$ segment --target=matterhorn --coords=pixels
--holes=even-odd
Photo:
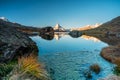
[[[54,28],[54,31],[59,32],[64,32],[65,30],[63,27],[58,24],[56,24]]]
[[[0,17],[1,20],[9,22],[9,20],[8,19],[4,17]]]

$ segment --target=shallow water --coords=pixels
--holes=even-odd
[[[78,38],[73,38],[68,35],[58,34],[60,35],[55,35],[53,40],[45,40],[38,36],[31,37],[33,41],[34,40],[36,42],[39,49],[39,59],[44,62],[46,66],[47,66],[49,70],[48,70],[51,74],[52,79],[55,80],[95,80],[106,77],[108,75],[112,74],[113,64],[110,63],[103,59],[100,55],[100,53],[101,49],[109,45],[105,43],[96,38],[89,36],[84,35]],[[101,68],[101,70],[99,74],[97,74],[91,71],[89,68],[92,64],[98,64]],[[91,73],[92,77],[90,78],[87,77],[88,72],[89,73]]]

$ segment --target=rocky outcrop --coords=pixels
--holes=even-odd
[[[116,59],[120,58],[120,16],[117,17],[103,24],[96,28],[88,30],[82,31],[81,32],[86,35],[93,36],[99,39],[104,42],[109,44],[111,46],[104,48],[103,49],[101,52],[101,56],[107,60],[116,64],[115,61]]]
[[[41,31],[39,32],[39,36],[41,36],[41,38],[48,40],[52,40],[54,37],[54,31],[52,27],[51,26],[47,26],[49,27],[41,28]]]
[[[116,64],[116,60],[119,59],[120,59],[120,46],[108,46],[110,47],[103,48],[103,50],[101,52],[101,56],[107,60],[111,62]]]
[[[29,35],[36,35],[36,34],[40,36],[45,39],[50,40],[52,40],[54,35],[54,31],[52,27],[50,26],[43,28],[38,28],[29,26],[25,26],[20,24],[11,22],[9,21],[5,21],[1,19],[0,20],[0,62],[3,62],[7,60],[12,60],[13,58],[18,56],[19,55],[30,55],[26,53],[38,52],[37,51],[37,47],[35,43],[29,38]]]
[[[82,33],[78,31],[71,31],[69,34],[70,36],[74,38],[78,38],[78,37],[82,36]]]
[[[120,34],[119,32],[120,32],[120,16],[119,16],[99,26],[100,27],[94,28],[95,29],[86,30],[82,32],[86,34],[107,34],[108,32],[113,33],[115,36],[116,34]],[[115,34],[114,33],[115,33]]]
[[[49,27],[41,28],[42,29],[38,32],[40,32],[40,35],[49,34],[54,34],[54,31],[52,27],[51,26],[47,26]]]
[[[16,30],[16,28],[11,25],[7,26],[3,23],[3,25],[0,24],[0,62],[4,62],[9,60],[13,60],[12,59],[21,55],[25,55],[23,54],[27,55],[28,53],[37,52],[37,48],[35,43],[26,35],[25,35],[21,32]]]

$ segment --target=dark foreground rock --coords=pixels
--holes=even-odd
[[[26,53],[31,53],[39,51],[37,49],[37,48],[36,44],[29,38],[29,36],[34,35],[38,35],[42,37],[42,38],[49,39],[49,40],[53,39],[54,32],[53,28],[49,26],[44,28],[40,28],[29,26],[25,26],[20,24],[7,21],[4,21],[0,19],[0,62],[4,62],[6,61],[14,59],[12,58],[16,59],[13,57],[17,57],[19,55],[29,55]]]
[[[37,52],[37,47],[35,43],[26,35],[25,35],[21,32],[17,30],[12,26],[8,25],[10,26],[7,26],[3,24],[4,25],[0,25],[0,62],[4,62],[10,60],[14,59],[12,58],[16,59],[14,58],[19,56],[17,55],[23,55],[23,54],[27,55],[28,53]]]

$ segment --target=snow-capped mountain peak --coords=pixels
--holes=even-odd
[[[10,21],[8,19],[4,17],[0,17],[0,19],[4,20],[5,21]]]

